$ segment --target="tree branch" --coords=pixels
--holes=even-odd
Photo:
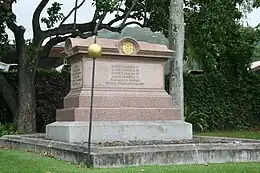
[[[119,12],[121,7],[123,3],[123,0],[121,0],[119,6],[118,5],[117,15],[119,15]]]
[[[120,21],[121,20],[125,19],[126,18],[126,14],[128,14],[124,11],[126,10],[121,9],[117,9],[121,12],[123,12],[123,14],[124,15],[118,16],[114,19],[109,22],[108,25],[112,26],[113,24]],[[130,17],[128,18],[134,17],[130,15],[130,12],[128,17]]]
[[[146,23],[146,10],[144,16],[144,22],[145,20],[144,24],[142,24],[138,22],[134,21],[135,22],[130,22],[126,23],[127,19],[132,18],[134,18],[134,15],[130,15],[130,14],[134,8],[137,4],[139,2],[135,1],[134,1],[132,5],[127,11],[122,9],[119,9],[117,10],[123,12],[123,15],[119,16],[118,16],[114,19],[110,21],[107,25],[103,25],[104,28],[109,30],[112,31],[119,32],[125,27],[132,24],[136,24],[141,27],[144,27]],[[120,28],[109,27],[111,26],[115,23],[121,21],[119,20],[123,20],[119,27]],[[143,7],[145,6],[141,4]]]
[[[69,24],[64,24],[57,28],[56,26],[56,28],[44,31],[45,38],[47,38],[53,36],[64,35],[69,34],[75,32],[74,25],[73,23]],[[90,22],[88,23],[76,24],[76,29],[82,33],[86,32],[90,31],[89,32],[94,30],[95,23]]]
[[[98,30],[104,28],[102,27],[106,27],[106,25],[102,25],[102,21],[103,21],[107,13],[105,11],[99,20],[96,24],[91,22],[83,24],[77,24],[76,27],[78,31],[75,31],[73,25],[73,24],[62,25],[56,30],[52,30],[53,32],[56,32],[57,36],[57,37],[51,39],[46,43],[41,52],[40,57],[44,57],[48,56],[52,48],[59,43],[62,42],[66,41],[69,38],[73,38],[79,36],[82,38],[87,38],[93,35],[97,35],[96,34]],[[69,32],[70,29],[72,31],[70,35],[62,37],[58,36],[59,35],[63,35],[68,34],[64,32]],[[112,30],[116,30],[116,28],[111,27]],[[85,32],[90,32],[86,34],[81,34]],[[46,32],[50,32],[51,35],[51,31],[51,30],[49,30]],[[67,28],[67,30],[64,30],[64,28]],[[96,17],[94,14],[94,18]],[[60,29],[63,28],[63,30]],[[96,12],[95,14],[97,14]]]
[[[97,9],[96,8],[92,21],[92,23],[95,23],[98,18],[99,14],[99,10]]]
[[[12,6],[13,2],[17,2],[14,0],[5,1],[7,0],[3,1],[0,1],[0,7],[1,12],[8,14],[8,19],[6,21],[7,26],[14,34],[15,35],[19,34],[20,32],[20,28],[15,22],[15,14],[13,13]],[[11,17],[10,15],[11,13]]]
[[[40,16],[43,10],[47,4],[48,4],[49,0],[42,0],[39,4],[34,12],[32,21],[33,31],[33,38],[36,40],[38,40],[38,36],[39,37],[42,35],[40,34],[42,31],[40,25]]]
[[[122,29],[128,25],[132,24],[136,24],[142,27],[144,27],[145,26],[140,23],[136,22],[125,23],[129,17],[133,18],[135,17],[130,14],[136,5],[138,1],[134,1],[131,7],[128,9],[122,10],[124,9],[119,9],[120,11],[124,13],[124,14],[118,17],[117,17],[108,23],[106,24],[102,24],[104,18],[106,14],[104,11],[103,15],[99,15],[99,11],[97,8],[96,10],[93,18],[91,22],[79,24],[76,24],[76,28],[77,32],[83,33],[87,32],[91,32],[93,33],[95,29],[96,26],[97,30],[104,29],[111,30],[109,31],[116,32],[121,32]],[[62,24],[58,27],[44,31],[44,38],[48,38],[48,37],[64,35],[76,32],[75,29],[74,24],[72,23],[68,24]],[[119,27],[112,27],[113,24],[120,21],[121,20],[123,20]],[[96,21],[99,17],[100,18],[99,22],[98,26]],[[80,5],[77,7],[80,7],[81,3]],[[84,2],[83,0],[82,4]],[[70,11],[69,15],[71,13]]]
[[[96,34],[97,36],[97,32],[100,24],[102,24],[103,21],[107,13],[108,12],[104,12],[103,14],[96,25],[93,32],[95,36]]]
[[[88,23],[76,24],[76,31],[73,23],[67,24],[63,24],[66,19],[62,21],[60,26],[53,29],[51,29],[44,31],[44,38],[53,37],[51,36],[55,36],[57,37],[53,38],[46,43],[42,50],[40,55],[41,57],[48,56],[50,51],[51,51],[52,47],[61,42],[64,42],[67,38],[72,37],[80,36],[82,38],[86,38],[92,35],[96,35],[97,31],[102,29],[106,29],[113,32],[121,32],[122,29],[127,26],[132,24],[136,24],[141,27],[144,27],[144,25],[140,23],[135,21],[129,22],[126,23],[126,20],[130,17],[134,18],[135,17],[130,14],[131,13],[137,3],[137,1],[135,1],[130,8],[126,10],[120,9],[119,10],[125,13],[121,16],[117,17],[111,21],[109,23],[105,24],[102,23],[107,13],[108,12],[104,12],[101,16],[99,13],[99,11],[97,8],[94,15],[92,21]],[[112,25],[116,22],[121,21],[119,20],[123,20],[119,27],[112,27]],[[71,15],[72,13],[75,9],[75,6],[74,8],[67,16]],[[81,1],[83,2],[78,6],[77,5],[78,9],[85,1]],[[66,35],[69,34],[71,35],[67,36],[61,37],[62,35]],[[87,34],[83,34],[81,33],[86,33],[87,31]],[[95,21],[98,20],[98,22]]]
[[[125,28],[123,27],[125,25],[126,21],[128,18],[134,7],[135,7],[137,3],[135,0],[132,5],[129,9],[125,14],[123,22],[121,23],[120,28],[123,28],[121,27]]]
[[[80,8],[85,2],[87,0],[83,0],[78,6],[73,8],[67,15],[65,18],[64,16],[64,18],[61,22],[59,26],[61,26],[71,15],[75,10]]]
[[[70,34],[70,35],[62,37],[56,37],[49,40],[43,47],[40,53],[40,56],[38,57],[48,57],[52,48],[59,43],[64,42],[69,38],[71,38],[75,37],[75,34]]]
[[[140,23],[135,21],[133,21],[125,23],[125,24],[119,28],[123,28],[122,29],[129,25],[134,24],[135,24],[141,27],[144,27],[144,25]]]
[[[19,26],[17,25],[13,22],[7,22],[7,25],[10,30],[14,33],[14,35],[18,34],[20,31]]]
[[[144,24],[146,27],[147,23],[147,19],[148,21],[147,16],[147,11],[148,5],[147,0],[146,0],[145,5],[140,2],[139,4],[144,8]]]
[[[74,38],[78,36],[85,38],[87,38],[93,35],[95,35],[91,32],[92,33],[82,34],[78,32],[76,32],[74,33],[66,36],[60,37],[60,36],[50,39],[43,47],[40,53],[40,58],[43,57],[47,57],[49,55],[52,48],[59,43],[64,42],[69,38]]]

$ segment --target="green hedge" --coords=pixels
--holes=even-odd
[[[186,74],[184,78],[185,94],[185,104],[188,109],[195,110],[209,115],[209,118],[207,120],[209,126],[211,130],[217,129],[218,130],[223,129],[231,130],[229,129],[242,130],[255,127],[260,126],[260,77],[253,74],[249,74],[243,78],[237,79],[230,78],[220,73],[206,73],[202,75],[192,75]]]
[[[59,73],[55,71],[38,71],[36,75],[36,112],[37,132],[41,132],[45,131],[45,126],[50,123],[55,121],[56,109],[59,109],[63,107],[63,99],[69,91],[70,83],[70,76],[68,72]],[[2,123],[11,123],[12,117],[10,111],[3,101],[0,107],[0,120],[5,121]],[[14,87],[17,91],[17,73],[4,73],[7,79]],[[0,102],[2,99],[0,94]]]
[[[210,130],[218,129],[246,129],[260,125],[260,77],[252,74],[247,76],[242,79],[229,79],[220,73],[207,73],[199,75],[185,74],[184,77],[185,104],[188,109],[194,111],[207,114],[210,117],[206,120],[209,126]],[[36,110],[37,116],[37,131],[41,132],[45,130],[45,125],[55,121],[55,110],[63,107],[63,100],[70,88],[70,82],[69,73],[66,72],[60,73],[53,71],[49,72],[43,71],[37,72],[36,83],[36,100],[37,106]],[[12,121],[11,114],[6,105],[2,100],[1,95],[0,96],[0,102],[2,103],[0,106],[0,121]],[[6,77],[16,89],[17,78],[15,73],[7,73]],[[168,87],[169,83],[167,75],[166,78],[166,90]]]

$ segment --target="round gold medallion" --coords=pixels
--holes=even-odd
[[[135,47],[133,43],[129,42],[124,42],[122,45],[122,52],[126,55],[130,55],[134,53],[135,49]]]

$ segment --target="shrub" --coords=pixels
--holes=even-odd
[[[260,125],[260,107],[259,103],[260,99],[260,77],[253,74],[249,74],[241,79],[236,79],[230,78],[220,73],[217,72],[213,73],[206,73],[201,75],[197,75],[185,74],[184,81],[185,101],[185,105],[189,107],[189,109],[202,113],[209,115],[206,120],[211,130],[232,130],[230,129],[239,130],[244,130],[250,127]]]
[[[11,135],[18,134],[17,128],[13,125],[11,124],[0,124],[0,137],[4,135]]]
[[[63,108],[63,100],[66,95],[69,91],[70,87],[70,75],[68,72],[64,72],[60,73],[53,70],[53,71],[38,70],[36,76],[36,87],[35,85],[36,91],[36,114],[37,132],[44,132],[46,125],[55,121],[56,109]],[[5,111],[5,117],[0,118],[0,122],[6,123],[6,120],[10,120],[7,122],[11,123],[10,119],[12,119],[12,115],[7,106],[3,103],[0,108]],[[4,73],[9,83],[13,85],[17,92],[17,73]],[[2,99],[0,94],[0,101]],[[1,112],[0,115],[1,117]]]
[[[63,108],[63,101],[65,96],[66,96],[70,89],[70,76],[68,72],[65,72],[59,73],[55,71],[39,71],[39,72],[36,79],[36,105],[37,127],[37,131],[45,131],[45,126],[50,123],[54,122],[56,117],[56,109],[60,109]]]
[[[192,124],[193,126],[193,130],[196,131],[204,131],[208,129],[209,128],[208,123],[206,120],[208,119],[208,115],[207,115],[203,113],[199,113],[196,111],[189,110],[187,107],[185,107],[184,120],[187,122]]]

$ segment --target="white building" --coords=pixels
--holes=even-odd
[[[251,69],[256,72],[259,71],[260,71],[260,61],[256,61],[252,63],[251,64]]]
[[[4,71],[6,69],[7,65],[6,63],[0,62],[0,71]]]

